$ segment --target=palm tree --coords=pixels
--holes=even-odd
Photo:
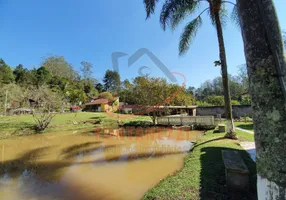
[[[251,97],[252,106],[256,148],[257,190],[259,200],[272,199],[286,199],[286,131],[285,127],[286,121],[286,58],[284,52],[283,41],[279,23],[273,0],[238,0],[237,4],[241,23],[242,35],[244,43],[245,56],[247,61],[247,68],[249,76],[250,87],[249,89]]]
[[[224,91],[225,111],[226,118],[228,122],[227,125],[227,133],[224,137],[235,139],[237,138],[234,130],[234,126],[233,122],[231,100],[229,86],[227,67],[225,48],[222,28],[225,21],[226,11],[225,4],[230,3],[234,5],[232,2],[220,0],[166,0],[162,8],[160,16],[160,23],[164,31],[168,25],[174,30],[178,25],[182,21],[189,15],[193,14],[200,6],[204,2],[208,4],[208,7],[203,10],[200,14],[186,25],[181,36],[179,46],[179,55],[185,54],[189,48],[193,38],[195,37],[198,30],[202,24],[202,20],[201,15],[207,11],[213,24],[216,27],[219,46],[220,60],[215,62],[216,66],[217,64],[221,65],[222,78]],[[160,0],[144,0],[145,7],[147,14],[147,19],[154,13],[156,5]]]

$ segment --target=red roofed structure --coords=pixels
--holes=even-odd
[[[113,100],[101,98],[97,98],[97,99],[92,98],[91,102],[85,104],[85,109],[83,109],[87,111],[98,112],[110,112],[115,111],[118,109],[118,105],[116,108],[115,102],[118,102],[119,105],[119,98],[116,98]]]
[[[87,105],[95,105],[106,104],[111,103],[114,101],[107,99],[94,99],[96,100],[92,100],[90,103],[84,104]]]

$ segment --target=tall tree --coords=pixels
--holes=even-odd
[[[20,64],[14,69],[13,73],[15,77],[15,83],[23,87],[28,87],[33,85],[37,85],[37,70],[35,69],[29,70],[26,68],[24,68],[22,64]]]
[[[0,59],[0,85],[1,83],[4,84],[8,84],[14,82],[14,77],[13,72],[10,66],[7,65],[3,59]]]
[[[136,111],[138,114],[141,113],[150,114],[152,119],[154,123],[158,114],[161,114],[158,111],[159,108],[157,106],[173,105],[178,106],[188,106],[194,104],[194,100],[193,95],[189,94],[185,88],[183,88],[177,84],[169,84],[166,79],[160,78],[153,78],[146,76],[137,76],[131,84],[127,79],[123,83],[123,87],[120,92],[120,97],[122,101],[130,104],[137,105]],[[155,107],[148,107],[153,106]]]
[[[120,78],[120,76],[118,72],[110,70],[107,70],[106,72],[103,80],[104,84],[104,88],[106,91],[115,92],[119,90],[120,88],[121,83]]]
[[[81,72],[83,80],[82,80],[84,84],[84,90],[87,96],[96,96],[98,95],[98,91],[95,86],[96,86],[97,82],[97,80],[93,78],[92,77],[93,69],[93,65],[91,63],[84,61],[82,61],[81,64]]]
[[[150,108],[147,106],[155,106],[164,102],[164,100],[168,97],[167,90],[167,83],[165,79],[159,78],[151,78],[147,76],[140,76],[135,78],[133,82],[134,86],[133,98],[136,104],[142,106],[143,106],[139,112],[151,114],[150,117],[151,117],[154,124],[155,124],[157,116],[156,113],[156,108]]]
[[[49,71],[43,66],[41,67],[36,70],[36,74],[37,86],[42,86],[47,83],[51,80],[51,75]]]
[[[166,92],[165,98],[167,97],[171,97],[172,99],[167,103],[168,105],[183,106],[187,106],[194,105],[195,103],[194,95],[192,93],[191,94],[189,89],[194,87],[189,87],[188,89],[184,88],[181,86],[177,84],[167,84],[165,87],[167,88],[162,88],[162,90],[165,94]]]
[[[83,103],[81,102],[85,102],[87,99],[86,93],[83,90],[75,88],[70,89],[67,93],[67,95],[70,103],[71,103],[75,105],[79,105]]]
[[[93,70],[93,65],[91,63],[84,61],[82,61],[81,64],[81,70],[83,78],[84,79],[91,79]]]
[[[15,77],[15,81],[17,84],[21,84],[25,81],[23,80],[25,76],[25,75],[28,71],[28,70],[24,68],[22,64],[20,64],[14,69],[13,73]]]
[[[58,76],[72,79],[77,79],[78,77],[78,75],[73,68],[73,66],[69,63],[67,62],[63,56],[51,56],[44,58],[42,64],[41,62],[41,66],[43,66],[51,73],[52,77]]]
[[[227,133],[225,137],[234,139],[237,138],[235,131],[233,122],[231,101],[230,94],[228,76],[226,56],[223,34],[222,27],[225,20],[226,14],[226,9],[225,4],[230,2],[229,1],[217,0],[208,0],[204,1],[192,0],[166,0],[163,5],[160,17],[160,22],[164,30],[169,26],[174,30],[182,20],[183,21],[189,14],[193,14],[204,2],[208,2],[208,7],[203,10],[200,14],[186,25],[180,39],[179,48],[179,54],[182,55],[186,53],[189,48],[190,44],[192,40],[195,36],[198,30],[202,24],[202,20],[201,16],[204,12],[208,11],[210,18],[212,22],[215,26],[217,31],[217,35],[219,46],[220,57],[220,61],[215,62],[221,64],[222,79],[224,91],[225,110],[227,122]],[[158,0],[144,0],[145,7],[147,14],[147,18],[154,13],[156,4],[160,1]]]
[[[259,200],[272,199],[286,199],[286,130],[285,126],[286,122],[286,62],[284,52],[283,42],[278,20],[275,9],[274,4],[272,0],[237,0],[238,11],[242,30],[242,35],[244,43],[244,47],[250,84],[250,91],[252,104],[255,138],[257,157],[257,168],[258,178],[257,182],[258,190],[258,196]]]
[[[195,87],[191,86],[190,86],[186,89],[187,93],[189,93],[190,95],[194,95],[195,93]]]
[[[122,87],[126,89],[132,89],[133,87],[132,83],[129,83],[131,82],[127,79],[125,79],[122,83]]]
[[[212,80],[208,80],[202,83],[200,87],[196,90],[196,96],[198,100],[203,100],[203,101],[209,96],[213,96],[211,95],[218,96],[223,96],[223,86],[222,79],[221,77],[217,77]],[[232,97],[232,99],[237,100],[241,100],[241,95],[246,92],[248,91],[248,82],[244,79],[248,79],[248,77],[240,76],[235,76],[229,75],[229,81],[230,93]]]
[[[84,92],[85,92],[87,96],[92,97],[98,96],[99,93],[95,86],[96,84],[95,85],[96,81],[95,83],[96,80],[92,79],[86,79],[88,80],[84,80]]]
[[[104,89],[104,85],[100,83],[97,83],[95,86],[95,87],[99,93],[106,91]]]
[[[249,89],[249,78],[247,72],[247,68],[246,64],[244,64],[237,67],[239,68],[238,75],[239,81],[242,86],[243,90],[248,93]]]

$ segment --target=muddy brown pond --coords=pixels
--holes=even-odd
[[[64,132],[51,133],[0,140],[1,159],[0,182],[0,199],[15,200],[23,199],[26,200],[39,200],[62,199],[66,200],[81,199],[104,199],[108,200],[117,199],[140,199],[148,190],[156,185],[160,180],[182,168],[185,155],[190,149],[193,144],[189,141],[194,141],[203,133],[199,131],[158,130],[153,129],[145,135],[137,136],[124,136],[117,134],[119,130],[111,131],[115,136],[94,134],[92,130],[87,130]]]

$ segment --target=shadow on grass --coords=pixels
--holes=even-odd
[[[216,138],[214,139],[208,140],[204,142],[197,144],[194,145],[194,148],[191,149],[191,150],[195,148],[208,143],[221,140],[226,140],[224,139],[228,140],[227,139],[223,137],[218,137],[220,138]]]
[[[91,119],[102,119],[107,117],[105,115],[101,115],[99,116],[95,116],[88,118]]]
[[[256,165],[254,161],[249,156],[246,151],[240,150],[236,150],[234,151],[239,151],[240,155],[247,166],[249,170],[249,191],[241,192],[236,193],[228,192],[226,184],[225,169],[224,164],[222,158],[222,150],[224,149],[235,150],[230,148],[216,147],[205,147],[201,149],[201,157],[200,159],[202,167],[200,177],[201,182],[200,186],[200,199],[222,199],[237,200],[235,199],[244,200],[257,200],[256,187]]]
[[[252,131],[254,130],[253,125],[254,124],[239,124],[241,125],[237,125],[237,127],[247,130]]]

